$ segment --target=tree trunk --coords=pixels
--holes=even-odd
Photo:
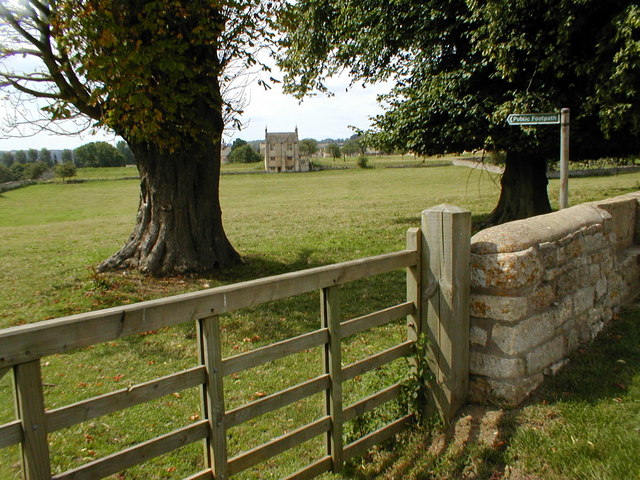
[[[220,144],[213,141],[194,142],[188,151],[165,153],[152,145],[129,143],[135,155],[141,179],[141,193],[136,225],[128,241],[119,251],[98,266],[99,271],[120,268],[134,268],[149,274],[162,276],[190,272],[205,272],[239,263],[241,259],[228,240],[223,229],[219,198]]]
[[[548,197],[547,190],[548,181],[546,175],[546,160],[520,153],[508,153],[504,172],[501,181],[501,194],[497,205],[486,222],[491,225],[495,225],[511,221],[551,212],[551,208]]]

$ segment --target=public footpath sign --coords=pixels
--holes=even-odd
[[[532,125],[555,124],[560,124],[561,117],[561,113],[529,113],[525,114],[510,114],[507,118],[508,125]]]
[[[561,126],[560,137],[560,187],[559,200],[560,208],[568,208],[568,173],[569,151],[569,126],[570,120],[568,108],[563,108],[561,112],[553,113],[538,113],[510,114],[507,118],[508,125],[543,125],[558,124]]]

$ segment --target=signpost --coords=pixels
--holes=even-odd
[[[542,125],[559,124],[561,127],[560,144],[560,189],[559,200],[560,208],[567,208],[568,204],[568,173],[569,151],[569,129],[570,117],[568,108],[564,108],[558,113],[540,113],[510,114],[507,118],[508,125]]]

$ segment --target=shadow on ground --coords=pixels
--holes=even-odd
[[[592,409],[624,402],[637,403],[636,397],[625,398],[630,387],[640,376],[640,303],[625,309],[620,318],[612,322],[593,343],[577,350],[570,358],[569,364],[554,377],[547,378],[543,385],[517,408],[507,409],[477,405],[465,406],[449,427],[435,426],[416,427],[391,445],[387,444],[351,464],[347,476],[360,480],[384,479],[389,480],[540,480],[564,478],[601,478],[561,470],[566,460],[549,458],[537,460],[545,467],[534,471],[523,468],[519,459],[528,454],[524,439],[528,434],[527,430],[535,430],[536,435],[557,435],[556,429],[550,428],[560,422],[572,422],[571,411],[576,416],[589,416]],[[619,478],[635,478],[632,470],[627,475]],[[562,443],[565,439],[550,439],[550,444],[557,440]],[[629,452],[631,457],[638,453]],[[587,420],[586,431],[590,427]]]

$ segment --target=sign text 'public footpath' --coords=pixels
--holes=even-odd
[[[560,124],[561,117],[560,113],[528,113],[524,114],[510,114],[507,118],[507,123],[510,125],[529,125],[552,124]]]

